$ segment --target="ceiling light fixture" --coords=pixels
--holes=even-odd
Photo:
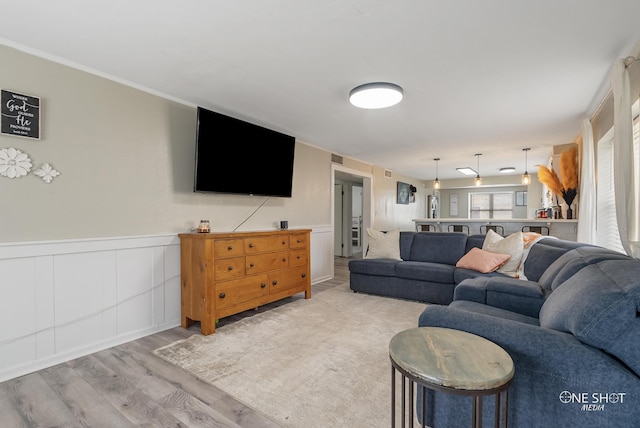
[[[400,102],[403,98],[403,89],[399,86],[395,84],[386,82],[375,82],[361,85],[356,87],[350,91],[349,98],[350,103],[359,108],[372,109],[386,108],[394,105]]]
[[[466,175],[477,175],[477,172],[471,168],[469,167],[464,167],[460,168],[456,168],[456,170]]]
[[[440,181],[438,178],[438,160],[439,162],[440,158],[434,158],[434,160],[436,163],[436,172],[435,179],[433,184],[433,188],[436,190],[440,189]]]
[[[530,182],[530,175],[528,174],[527,167],[528,160],[527,153],[530,149],[531,148],[524,148],[523,150],[525,153],[525,171],[523,175],[522,176],[522,184],[524,185],[528,185]]]
[[[503,174],[508,173],[514,172],[515,171],[515,167],[504,167],[499,169],[499,173]]]
[[[476,177],[474,181],[476,187],[477,186],[481,186],[482,184],[482,179],[480,176],[479,161],[479,157],[482,155],[480,154],[475,154],[475,155],[477,158],[477,168],[478,172]]]

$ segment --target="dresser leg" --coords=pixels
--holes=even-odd
[[[209,335],[215,333],[215,320],[207,320],[209,321],[202,320],[201,323],[201,334],[204,335]]]
[[[194,321],[189,318],[185,316],[182,316],[181,323],[181,327],[186,329],[190,327],[190,326],[194,324]]]

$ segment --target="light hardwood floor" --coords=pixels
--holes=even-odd
[[[177,327],[11,380],[0,383],[0,427],[167,427],[233,427],[260,428],[281,427],[279,423],[241,403],[225,392],[170,364],[152,354],[153,350],[200,332],[197,323],[187,330]],[[334,279],[312,286],[312,293],[317,293],[348,281],[347,258],[336,258]],[[220,326],[303,297],[302,294],[250,311],[220,320]]]

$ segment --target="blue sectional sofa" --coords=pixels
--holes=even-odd
[[[583,246],[566,252],[547,268],[536,282],[524,281],[519,284],[508,284],[497,278],[479,278],[462,281],[455,290],[453,302],[447,306],[429,305],[419,317],[418,325],[453,328],[482,336],[500,345],[511,355],[515,365],[515,376],[509,391],[509,424],[514,427],[640,427],[640,261],[599,247]],[[471,406],[471,401],[464,397],[428,392],[427,397],[427,423],[433,427],[469,426],[471,414],[456,410],[463,406]],[[484,400],[483,414],[487,425],[491,423],[494,400]]]
[[[484,278],[499,277],[508,282],[519,281],[499,272],[482,273],[468,269],[456,267],[456,263],[473,247],[482,248],[485,235],[467,235],[463,233],[431,232],[416,232],[402,231],[399,238],[400,259],[357,259],[349,261],[350,287],[352,291],[430,303],[445,304],[452,302],[456,285],[466,279],[479,277]],[[528,279],[536,281],[553,261],[569,250],[581,245],[574,242],[548,238],[539,242],[531,248],[524,264],[524,273]]]
[[[442,304],[427,305],[417,322],[420,327],[443,327],[466,331],[486,338],[505,348],[515,363],[515,375],[509,390],[508,422],[510,427],[640,427],[640,261],[600,247],[550,238],[542,239],[531,247],[524,263],[525,281],[498,274],[479,274],[452,267],[453,258],[462,250],[451,251],[444,236],[423,237],[430,232],[407,232],[400,236],[404,246],[402,261],[354,261],[351,278],[356,280],[355,291],[359,291]],[[471,398],[427,390],[425,415],[417,415],[431,427],[463,427],[471,425]],[[398,265],[407,262],[415,263],[426,259],[422,279],[409,278]],[[493,426],[494,400],[484,399],[482,413],[485,426]],[[431,246],[435,241],[444,254],[434,254],[425,248],[413,248],[414,244]],[[482,245],[478,237],[468,237],[464,249]],[[435,289],[421,292],[410,290],[410,286]],[[423,400],[419,388],[417,400]]]

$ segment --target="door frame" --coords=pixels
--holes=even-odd
[[[362,200],[363,208],[362,213],[363,217],[362,230],[363,228],[362,239],[362,248],[364,253],[368,245],[368,236],[365,232],[373,223],[373,176],[372,174],[349,168],[336,164],[331,164],[331,224],[333,237],[335,234],[335,227],[345,228],[344,224],[337,225],[335,217],[335,194],[336,170],[362,179]],[[351,230],[351,219],[343,219],[343,222],[348,222],[348,229]],[[335,251],[333,251],[333,257],[331,258],[332,272],[334,265]],[[335,241],[332,247],[335,250]]]

